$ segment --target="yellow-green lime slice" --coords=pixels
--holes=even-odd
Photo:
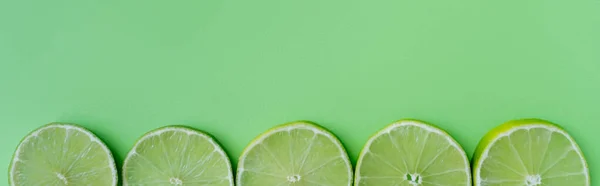
[[[137,141],[135,145],[126,157],[123,167],[123,184],[126,186],[175,186],[179,185],[186,186],[234,186],[233,177],[230,162],[226,154],[214,139],[208,135],[199,131],[185,127],[177,126],[170,126],[157,129],[146,134]]]
[[[361,152],[357,164],[355,179],[355,186],[471,186],[470,166],[466,155],[464,151],[461,147],[452,137],[442,130],[420,121],[412,120],[402,120],[392,124],[377,132],[374,136],[370,138]]]
[[[475,153],[473,163],[474,186],[590,186],[589,172],[583,154],[574,140],[566,131],[547,121],[536,119],[525,119],[521,120],[510,121],[490,131],[480,142]]]
[[[40,128],[34,131],[25,137],[19,145],[14,155],[9,172],[9,181],[11,186],[60,186],[75,185],[98,186],[117,186],[117,173],[114,161],[110,151],[100,139],[86,129],[74,125],[53,123]]]
[[[246,148],[240,158],[238,167],[236,180],[237,186],[350,186],[352,182],[352,167],[345,150],[342,145],[335,136],[326,130],[312,123],[302,121],[283,125],[273,128],[254,139]]]

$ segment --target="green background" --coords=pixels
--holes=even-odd
[[[560,124],[574,136],[587,156],[593,179],[600,176],[600,147],[600,0],[304,0],[300,1],[270,0],[184,0],[162,1],[122,0],[0,0],[0,152],[1,168],[8,168],[14,148],[29,131],[54,121],[77,123],[90,129],[106,142],[120,164],[131,146],[145,132],[168,124],[182,124],[206,131],[216,136],[233,159],[237,159],[245,145],[262,132],[275,125],[296,120],[311,120],[328,128],[337,135],[345,145],[353,162],[369,136],[393,121],[404,118],[416,118],[436,124],[453,135],[471,156],[480,138],[493,127],[512,119],[533,117],[546,119]]]

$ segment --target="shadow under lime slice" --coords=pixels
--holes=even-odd
[[[123,166],[123,182],[125,186],[130,185],[150,185],[154,186],[189,185],[218,186],[233,186],[233,177],[230,162],[226,154],[216,141],[208,135],[189,128],[176,126],[170,126],[157,129],[148,133],[139,139],[127,156]]]
[[[243,186],[347,186],[351,185],[352,179],[352,168],[346,152],[341,144],[334,135],[322,128],[314,124],[302,121],[283,125],[274,128],[262,134],[250,143],[246,148],[240,158],[237,173],[237,186]]]
[[[399,186],[440,185],[467,186],[471,185],[470,166],[464,150],[460,146],[452,137],[442,130],[422,122],[413,120],[401,120],[386,127],[378,132],[368,140],[359,157],[356,170],[355,183],[356,186]]]
[[[540,186],[545,185],[568,186],[590,186],[589,172],[583,154],[574,140],[568,133],[556,125],[549,122],[537,119],[512,120],[499,126],[488,133],[481,141],[474,156],[474,163],[473,168],[474,182],[476,186]]]
[[[100,139],[84,128],[72,125],[55,123],[44,126],[34,131],[24,138],[18,147],[14,155],[9,173],[9,181],[12,186],[28,186],[37,185],[52,186],[81,185],[98,186],[117,185],[117,173],[113,158],[110,151]]]

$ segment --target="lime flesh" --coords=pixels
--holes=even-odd
[[[322,128],[315,125],[309,122],[295,122],[274,128],[261,135],[251,142],[241,155],[237,171],[237,186],[244,186],[347,186],[351,185],[352,179],[352,167],[345,150],[335,136]]]
[[[50,124],[36,130],[26,136],[18,147],[14,155],[9,172],[9,181],[12,186],[36,186],[40,185],[49,186],[78,185],[101,186],[111,185],[114,186],[117,184],[117,173],[113,158],[110,151],[97,137],[87,130],[78,126],[63,124]]]
[[[233,186],[233,179],[230,162],[227,156],[220,146],[210,136],[195,130],[184,127],[174,126],[157,129],[150,132],[142,137],[135,145],[128,155],[123,166],[123,171],[124,185],[139,186],[143,185],[160,186],[185,185],[196,186]]]
[[[355,186],[435,186],[439,185],[458,186],[471,186],[470,167],[465,152],[453,138],[443,131],[437,128],[419,121],[411,120],[401,120],[381,130],[368,140],[360,155],[358,160],[355,180]]]
[[[561,128],[547,121],[535,119],[526,119],[511,121],[506,123],[489,132],[481,141],[474,157],[474,181],[476,186],[562,186],[566,185],[573,186],[586,186],[590,184],[588,169],[585,160],[581,151],[571,136]]]

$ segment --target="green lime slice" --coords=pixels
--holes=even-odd
[[[219,145],[213,138],[206,134],[190,128],[177,126],[170,126],[154,130],[146,134],[137,141],[135,145],[126,157],[123,167],[123,182],[124,186],[130,185],[135,186],[147,185],[158,186],[185,185],[222,186],[233,186],[233,177],[230,162],[227,155]]]
[[[566,186],[590,186],[589,172],[583,154],[574,140],[566,131],[547,121],[536,119],[525,119],[521,120],[510,121],[490,131],[480,142],[475,153],[473,171],[475,186]]]
[[[448,186],[471,186],[470,166],[466,155],[464,151],[461,147],[452,137],[442,130],[420,121],[412,120],[401,120],[390,125],[376,133],[373,137],[370,138],[361,152],[357,164],[355,180],[355,186],[435,186],[439,185]]]
[[[345,150],[342,145],[335,136],[326,130],[310,122],[301,121],[283,125],[273,128],[254,139],[246,148],[240,158],[237,173],[237,186],[346,186],[350,186],[352,181],[352,167]]]
[[[9,173],[9,181],[11,186],[32,186],[36,185],[53,186],[80,185],[98,186],[117,185],[118,178],[114,160],[109,150],[102,141],[89,131],[81,127],[65,124],[53,123],[40,128],[34,131],[25,137],[19,145],[13,157]]]

